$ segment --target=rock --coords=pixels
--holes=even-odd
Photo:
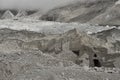
[[[60,52],[58,55],[57,53],[57,58],[63,60],[71,61],[75,63],[78,58],[77,59],[77,55],[76,55],[71,51],[64,51]]]
[[[52,21],[67,22],[76,22],[85,23],[89,22],[90,24],[93,23],[91,24],[107,25],[119,25],[119,19],[116,17],[119,17],[119,5],[114,4],[119,0],[101,0],[103,1],[99,0],[84,0],[86,1],[81,0],[79,1],[75,2],[77,3],[72,3],[68,5],[63,6],[58,8],[53,9],[49,11],[47,12],[49,13],[44,14],[40,19],[48,21]],[[107,15],[109,18],[110,19],[106,19]],[[113,13],[116,12],[115,14]]]
[[[119,17],[118,19],[119,15],[120,11],[119,13],[120,4],[116,4],[114,5],[107,10],[102,14],[96,17],[89,22],[90,23],[104,25],[108,25],[115,26],[113,25],[118,26],[120,25],[119,22],[120,24],[119,19]]]
[[[95,33],[91,35],[100,39],[100,40],[106,42],[106,43],[110,43],[110,45],[108,45],[109,49],[110,54],[111,53],[115,53],[119,52],[120,43],[119,45],[120,39],[120,35],[119,34],[120,30],[116,28],[111,28],[113,29],[106,30],[96,33]]]
[[[83,68],[85,71],[89,71],[89,66],[83,66]]]
[[[9,10],[5,11],[6,12],[2,15],[1,19],[10,19],[14,18],[14,14],[10,11]]]

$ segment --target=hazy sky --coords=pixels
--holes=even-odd
[[[68,4],[73,1],[76,1],[74,0],[0,0],[0,7],[3,8],[40,8],[46,11],[46,10],[50,9],[54,7],[63,5]]]

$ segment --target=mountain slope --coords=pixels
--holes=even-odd
[[[116,6],[116,2],[119,0],[93,0],[95,1],[90,0],[90,1],[87,0],[82,2],[81,1],[76,3],[70,4],[62,7],[56,8],[52,10],[51,10],[40,18],[40,19],[49,21],[53,21],[68,22],[78,22],[83,23],[90,22],[90,23],[92,22],[94,24],[98,24],[96,23],[100,24],[100,20],[106,23],[107,25],[108,24],[112,25],[111,24],[115,25],[119,24],[118,18],[116,18],[120,16],[118,16],[119,12],[119,8],[117,4]],[[95,19],[100,16],[101,17],[100,15],[109,13],[114,14],[112,13],[108,10],[112,10],[112,12],[116,11],[118,13],[115,13],[116,17],[110,18],[110,20],[108,20],[112,22],[113,20],[114,22],[110,24],[111,23],[109,22],[107,23],[107,22],[104,18],[106,16],[102,16],[103,18],[104,19],[97,20],[99,19]]]
[[[120,24],[120,14],[119,16],[120,12],[120,4],[117,4],[107,10],[105,11],[106,12],[96,17],[92,20],[88,23],[93,23],[103,25],[114,25],[119,26]]]
[[[111,52],[112,50],[116,52],[120,52],[120,33],[119,35],[120,31],[120,30],[116,28],[112,28],[114,29],[106,30],[96,33],[92,34],[94,36],[98,38],[102,41],[108,43],[112,44],[111,45]]]

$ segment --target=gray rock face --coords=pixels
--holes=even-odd
[[[112,28],[114,29],[106,30],[105,30],[101,32],[92,34],[92,36],[94,36],[98,38],[102,41],[106,43],[112,44],[109,46],[109,50],[108,48],[109,53],[113,53],[112,54],[114,53],[114,55],[107,56],[109,57],[108,60],[111,58],[111,59],[115,59],[110,61],[111,62],[112,61],[113,62],[115,66],[119,68],[120,67],[119,64],[120,66],[119,60],[119,56],[120,52],[119,54],[120,50],[120,35],[119,34],[120,30],[116,28]]]
[[[119,12],[120,6],[120,4],[115,4],[115,5],[111,7],[102,14],[101,14],[90,21],[88,22],[91,23],[103,25],[112,25],[119,26],[120,24],[119,20],[120,21],[119,17],[120,17],[119,15],[120,11]]]
[[[89,66],[94,67],[114,67],[118,68],[120,67],[118,63],[119,59],[119,54],[115,55],[114,54],[110,55],[108,53],[108,44],[106,47],[107,42],[102,41],[98,39],[97,38],[75,29],[68,31],[62,34],[56,35],[46,35],[39,33],[31,31],[22,30],[20,31],[8,29],[0,29],[0,79],[3,80],[22,80],[20,79],[27,80],[66,80],[64,79],[73,80],[81,80],[79,79],[88,80],[86,79],[95,80],[102,80],[106,78],[106,76],[110,79],[114,80],[118,80],[120,78],[119,75],[119,69],[117,73],[111,73],[113,74],[109,73],[114,71],[114,70],[106,72],[102,71],[101,73],[97,70],[98,71],[92,70],[90,70]],[[94,63],[96,62],[97,60],[99,64]],[[79,50],[78,54],[75,53]],[[111,61],[114,59],[116,61]],[[95,73],[96,74],[98,75],[96,77]]]
[[[11,19],[15,16],[11,13],[12,12],[8,10],[6,11],[5,12],[2,16],[1,19]]]
[[[0,18],[1,18],[3,14],[4,14],[6,10],[0,10]]]
[[[62,7],[56,8],[52,10],[51,10],[40,18],[40,19],[50,21],[66,22],[73,22],[88,23],[92,24],[107,25],[115,25],[119,26],[120,25],[119,22],[120,24],[119,19],[119,10],[120,12],[119,7],[120,5],[116,3],[118,3],[117,1],[119,0],[93,0],[95,1],[89,0],[90,1],[86,0],[84,1],[82,3],[82,1],[75,3],[67,5]]]
[[[19,9],[0,9],[0,19],[11,19],[18,20],[20,18],[26,17],[30,17],[36,19],[33,17],[40,16],[42,12],[41,11],[36,9],[32,10],[28,9],[23,10]]]
[[[42,38],[46,36],[44,34],[31,31],[21,30],[20,31],[8,29],[9,28],[2,28],[4,29],[0,29],[0,40],[9,39],[16,39],[24,41],[28,41],[37,40]]]
[[[102,41],[108,43],[112,44],[111,45],[111,47],[110,47],[112,52],[119,52],[120,50],[119,51],[120,43],[119,45],[120,39],[120,33],[119,35],[120,30],[116,28],[112,28],[114,29],[104,30],[104,31],[92,34],[92,36],[94,36],[98,38]]]

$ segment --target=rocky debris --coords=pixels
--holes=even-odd
[[[0,79],[3,80],[7,80],[11,78],[12,74],[12,72],[10,68],[10,64],[5,63],[5,62],[0,61]]]
[[[6,28],[2,28],[1,30],[0,28],[0,40],[9,39],[16,39],[24,41],[30,41],[35,40],[39,40],[44,37],[46,36],[44,34],[31,31],[21,30],[16,31],[18,30],[14,30]]]
[[[88,68],[90,63],[89,59],[89,55],[85,53],[86,54],[84,54],[78,59],[77,63],[81,66],[88,66]]]
[[[108,54],[107,50],[109,45],[105,45],[110,43],[108,43],[103,41],[103,42],[97,38],[87,34],[83,32],[78,29],[67,30],[64,32],[55,35],[51,34],[50,35],[38,32],[23,30],[15,30],[4,28],[5,29],[0,29],[0,79],[3,80],[19,80],[24,79],[31,80],[105,80],[103,79],[119,80],[120,78],[119,74],[120,72],[119,68],[115,68],[120,66],[116,64],[119,62],[119,58],[117,54],[114,59],[111,57],[115,55],[112,55]],[[98,67],[94,67],[95,63],[93,67],[89,67],[90,63],[85,61],[91,61],[89,60],[90,58],[93,62],[95,58],[96,60],[97,58],[97,63],[102,63],[98,69]],[[107,61],[111,62],[108,64],[113,64],[113,61],[114,63],[114,68],[108,68],[112,66],[107,66],[107,68],[102,67],[103,65],[104,67],[103,62],[101,62],[101,58],[103,61]],[[81,53],[75,54],[76,50],[80,50]],[[83,60],[83,64],[82,65],[81,60]],[[52,26],[54,24],[52,23],[51,23]],[[105,57],[103,56],[107,56],[107,58]],[[45,24],[48,25],[50,25],[49,24]],[[118,60],[115,59],[117,58]],[[86,64],[88,65],[83,65]]]
[[[115,40],[119,40],[120,39],[120,35],[119,34],[120,30],[117,28],[111,28],[113,29],[104,30],[100,32],[96,33],[93,33],[92,35],[98,38],[100,38],[100,39],[105,41],[106,42],[115,42]]]
[[[81,32],[75,29],[69,31],[64,33],[65,34],[57,35],[45,35],[45,36],[40,33],[36,33],[31,31],[19,31],[7,29],[1,29],[0,31],[1,37],[0,50],[3,52],[12,52],[26,50],[39,50],[43,52],[52,53],[58,54],[58,58],[60,58],[64,60],[68,60],[80,65],[84,64],[83,65],[87,63],[87,65],[89,65],[89,61],[87,62],[86,63],[87,59],[89,60],[89,58],[88,58],[83,57],[86,59],[81,58],[81,56],[85,53],[86,53],[91,56],[90,58],[92,59],[92,57],[94,54],[98,54],[101,58],[106,56],[108,54],[107,49],[108,49],[108,45],[106,46],[107,43],[102,42],[96,38]],[[72,54],[75,52],[73,51],[78,51],[78,54]],[[90,65],[91,67],[92,65],[93,61]],[[73,52],[71,52],[72,50]],[[79,52],[80,50],[80,54]],[[82,64],[81,62],[82,60]],[[100,62],[102,63],[104,62]],[[101,64],[103,65],[105,64]],[[70,56],[67,56],[68,55]],[[63,56],[65,57],[62,57]]]
[[[107,46],[103,43],[105,42],[103,42],[98,39],[94,37],[90,37],[92,36],[85,34],[87,33],[82,33],[75,29],[70,31],[72,32],[71,33],[75,34],[71,36],[70,34],[71,41],[70,39],[70,50],[75,51],[73,50],[78,50],[82,47],[80,46],[88,46],[89,48],[96,47],[105,47]],[[69,34],[70,30],[68,33],[68,38],[69,36]],[[77,47],[77,45],[78,45],[78,46]]]
[[[119,57],[115,59],[114,62],[115,67],[120,68],[120,61],[119,63],[120,58]]]
[[[55,76],[55,74],[53,72],[49,71],[49,68],[60,67],[64,67],[75,66],[75,64],[69,61],[68,61],[57,59],[54,57],[48,54],[45,54],[40,51],[18,51],[20,52],[16,51],[18,52],[14,52],[7,54],[9,53],[5,53],[1,52],[0,55],[0,71],[1,69],[0,73],[1,75],[0,79],[9,80],[7,79],[14,80],[12,79],[18,80],[23,78],[23,79],[25,78],[34,79],[36,80],[36,78],[45,80],[49,80],[48,78],[50,78],[50,80],[55,80],[53,79],[56,78],[54,79],[56,80],[57,76]],[[48,70],[45,69],[47,69],[48,67]],[[51,78],[50,76],[51,74]],[[27,77],[24,77],[25,76]]]
[[[18,51],[23,50],[40,50],[44,52],[53,52],[57,53],[61,52],[62,48],[61,47],[61,43],[56,41],[57,40],[52,39],[50,40],[46,39],[40,40],[34,40],[30,42],[25,42],[21,40],[15,39],[7,39],[5,40],[1,40],[0,46],[0,50],[4,52]]]
[[[4,51],[19,50],[25,49],[29,50],[33,49],[31,50],[40,50],[44,52],[44,51],[48,52],[52,52],[55,51],[57,53],[61,51],[61,47],[62,45],[60,37],[55,36],[51,37],[52,36],[46,36],[43,34],[35,32],[23,30],[19,31],[9,29],[5,28],[0,30],[0,34],[1,38],[0,36],[1,44],[0,42],[1,48],[1,50]],[[6,46],[8,47],[5,47]],[[6,49],[8,50],[5,50]]]
[[[75,63],[76,63],[77,59],[78,59],[77,55],[76,55],[71,51],[63,51],[55,56],[58,57],[56,58],[63,60],[71,61]]]
[[[25,79],[32,80],[30,79],[35,80],[60,80],[55,74],[49,71],[45,70],[40,71],[32,70],[31,71],[27,71],[26,73],[15,76],[14,80],[18,80]]]
[[[21,50],[21,44],[24,42],[20,40],[14,40],[16,39],[12,40],[4,40],[0,42],[0,51],[3,52],[8,52],[17,51]]]
[[[87,33],[83,33],[75,29],[74,29],[72,30],[71,30],[62,35],[63,37],[63,38],[62,42],[65,43],[69,43],[66,45],[70,46],[65,50],[69,49],[79,57],[76,61],[76,63],[81,65],[82,67],[85,64],[89,66],[93,66],[94,68],[95,64],[97,65],[97,66],[100,65],[98,66],[110,67],[114,67],[114,62],[114,60],[115,62],[117,57],[119,60],[120,54],[118,53],[113,53],[113,56],[112,53],[108,53],[111,52],[108,50],[112,49],[109,47],[111,47],[109,42],[105,42],[98,39],[94,37],[90,37],[92,36],[85,34]],[[94,61],[98,60],[96,61],[100,63],[98,64],[98,63],[96,64],[97,63],[93,61],[96,60]],[[85,54],[89,55],[88,56],[88,57],[85,55],[85,56],[83,55]],[[119,66],[115,66],[115,67],[119,68]],[[85,57],[81,57],[83,56],[84,56]]]
[[[89,66],[85,66],[81,67],[80,65],[76,64],[76,59],[77,59],[81,58],[79,57],[70,50],[69,51],[70,47],[71,40],[73,41],[80,40],[82,45],[86,45],[87,46],[91,49],[91,47],[96,47],[100,46],[102,47],[101,41],[97,40],[96,39],[96,38],[86,34],[86,33],[79,32],[78,30],[74,29],[64,33],[65,34],[57,35],[46,35],[44,36],[40,33],[29,31],[19,31],[8,29],[1,29],[0,32],[1,37],[0,48],[0,79],[7,80],[19,80],[24,79],[31,80],[81,80],[102,80],[107,78],[113,80],[117,80],[120,78],[119,76],[119,72],[120,70],[116,68],[111,69],[107,68],[106,69],[102,68],[90,68]],[[31,41],[23,38],[26,38],[28,35],[28,39],[31,39]],[[19,39],[16,35],[20,34]],[[86,58],[86,55],[82,57],[82,58]],[[35,38],[36,36],[38,40],[33,39]],[[21,35],[24,36],[25,34],[25,37],[21,37]],[[103,52],[99,49],[97,49],[101,52]],[[51,54],[52,52],[56,54]],[[35,37],[30,37],[30,36],[34,36]],[[93,40],[93,44],[92,42]]]
[[[118,68],[111,68],[99,67],[101,68],[96,67],[92,68],[92,67],[88,69],[88,71],[93,72],[103,72],[112,74],[113,73],[117,73],[115,74],[119,73],[118,74],[120,73],[120,69]]]
[[[120,43],[119,45],[120,39],[120,35],[119,34],[120,30],[117,28],[112,28],[114,29],[105,30],[97,33],[93,33],[92,36],[94,36],[98,38],[102,41],[108,43],[112,44],[111,45],[110,48],[110,52],[113,53],[118,53],[120,50],[119,51]]]
[[[24,42],[22,45],[23,50],[24,49],[31,50],[31,49],[36,50],[40,50],[44,52],[53,52],[58,53],[62,51],[62,47],[61,42],[60,40],[57,40],[57,38],[46,39],[44,38],[40,40],[35,40],[28,42]]]

